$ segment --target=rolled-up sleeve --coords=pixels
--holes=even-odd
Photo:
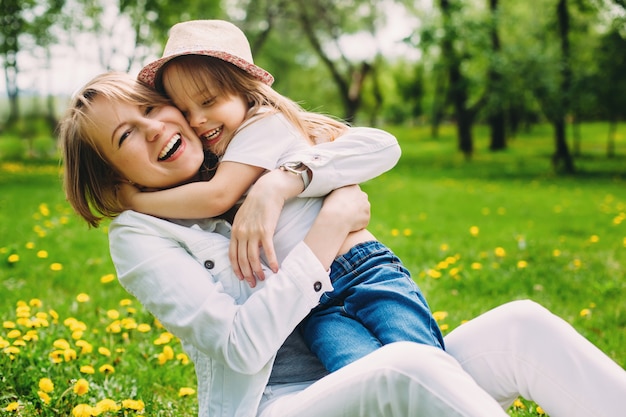
[[[361,127],[352,129],[332,142],[322,143],[306,149],[291,157],[290,159],[300,161],[309,167],[313,174],[311,183],[298,197],[317,197],[325,195],[331,191],[346,185],[359,184],[377,177],[395,166],[401,156],[401,149],[395,137],[389,133],[379,129]]]
[[[171,332],[200,351],[239,373],[254,374],[267,365],[283,342],[296,326],[318,302],[322,293],[332,289],[327,272],[304,243],[297,245],[284,261],[279,272],[269,276],[253,290],[245,287],[232,272],[228,258],[228,239],[220,235],[173,224],[153,217],[126,211],[111,223],[109,234],[111,255],[121,284],[134,296]],[[211,255],[210,271],[203,259],[206,253]]]

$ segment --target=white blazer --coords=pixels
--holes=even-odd
[[[178,337],[195,366],[198,384],[199,416],[204,417],[255,416],[262,394],[270,375],[276,352],[297,325],[319,301],[321,293],[333,290],[327,272],[304,243],[299,243],[282,262],[280,271],[274,274],[266,268],[266,279],[252,289],[233,274],[228,255],[230,225],[222,220],[210,219],[199,221],[172,222],[127,210],[113,220],[109,229],[110,250],[120,283],[172,333]],[[364,182],[392,168],[400,157],[400,149],[395,138],[386,132],[369,128],[353,128],[338,140],[305,149],[297,158],[313,170],[313,179],[301,196],[321,196],[340,186]]]

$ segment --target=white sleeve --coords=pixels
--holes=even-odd
[[[243,285],[232,272],[228,258],[228,239],[220,235],[178,225],[146,215],[127,211],[111,223],[109,233],[111,255],[121,284],[171,332],[200,351],[237,372],[247,374],[255,374],[272,359],[284,341],[297,325],[319,301],[321,294],[332,289],[327,272],[305,243],[298,244],[286,258],[277,274],[266,276],[266,280],[247,296],[235,297],[228,292],[241,292],[239,285]],[[210,269],[205,268],[209,261]],[[229,290],[225,286],[235,287]]]
[[[313,174],[312,181],[298,197],[316,197],[323,196],[335,189],[348,185],[359,184],[372,179],[393,168],[402,154],[399,145],[395,137],[389,133],[379,129],[360,127],[358,128],[350,128],[348,132],[331,142],[324,143],[304,149],[293,155],[289,159],[302,162],[310,168]]]

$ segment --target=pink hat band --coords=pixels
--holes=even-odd
[[[201,55],[214,57],[230,63],[242,69],[267,85],[272,85],[274,78],[270,73],[254,64],[249,43],[244,33],[236,26],[229,22],[218,20],[195,20],[176,24],[170,29],[169,38],[164,49],[162,58],[147,64],[138,75],[139,80],[155,88],[155,81],[161,70],[166,63],[177,57],[187,55]]]

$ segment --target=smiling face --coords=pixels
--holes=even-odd
[[[212,78],[213,73],[201,73],[207,61],[202,62],[202,66],[194,65],[194,60],[207,57],[185,57],[188,61],[180,60],[172,63],[165,68],[162,79],[164,89],[167,95],[181,111],[191,126],[207,147],[216,154],[221,155],[237,130],[246,118],[249,107],[241,94],[231,91],[232,88],[225,87],[218,79]]]
[[[152,188],[166,188],[186,182],[195,177],[204,160],[204,154],[201,142],[190,127],[181,113],[174,106],[161,106],[152,108],[104,97],[95,97],[89,111],[93,123],[86,131],[104,157],[125,179],[142,186]]]

